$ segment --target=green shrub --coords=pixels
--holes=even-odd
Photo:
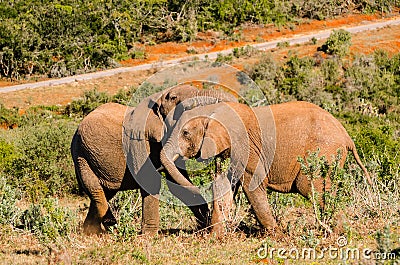
[[[374,125],[372,121],[368,126],[360,126],[354,134],[355,134],[354,140],[359,150],[362,150],[364,156],[369,158],[370,167],[377,175],[379,181],[387,182],[395,179],[399,177],[398,175],[400,162],[400,158],[397,154],[400,149],[400,141],[394,136],[394,127],[389,124],[383,125]]]
[[[21,213],[20,209],[16,205],[17,201],[21,199],[22,195],[20,191],[9,184],[9,177],[1,172],[0,174],[0,224],[5,225],[3,224],[8,224],[14,226],[18,224],[19,218]]]
[[[350,182],[351,176],[345,175],[345,171],[340,166],[340,161],[342,157],[341,152],[338,151],[337,155],[329,159],[324,156],[319,155],[320,150],[318,149],[314,152],[309,151],[306,158],[299,157],[298,160],[300,164],[302,173],[306,175],[311,184],[312,191],[310,197],[311,203],[312,203],[315,217],[321,228],[331,232],[333,227],[335,214],[345,207],[350,198],[349,193]],[[321,195],[315,190],[314,185],[315,181],[321,181],[322,178],[322,183],[326,183],[330,178],[331,184],[330,190],[323,190]],[[320,201],[324,202],[324,208],[320,209]]]
[[[110,227],[112,235],[118,240],[125,240],[131,237],[139,234],[141,225],[141,207],[142,201],[140,196],[138,190],[131,190],[117,193],[117,195],[113,198],[111,202],[111,206],[116,217],[119,223],[116,226]]]
[[[4,139],[0,138],[0,172],[6,168],[8,168],[10,167],[13,160],[17,158],[17,156],[14,145],[13,145],[9,143]]]
[[[15,108],[11,109],[7,109],[1,102],[0,105],[0,126],[3,127],[11,129],[19,125],[21,118],[19,114],[18,113],[18,109]]]
[[[65,114],[69,115],[70,116],[74,114],[80,116],[85,116],[95,109],[99,106],[103,104],[111,101],[111,97],[105,92],[102,92],[98,91],[95,87],[95,89],[85,91],[83,97],[72,101],[71,104],[68,105],[65,110]],[[117,102],[119,98],[123,96],[122,95],[121,93],[120,95],[116,96],[116,97]]]
[[[322,46],[320,49],[321,50],[328,54],[333,55],[338,55],[336,56],[342,57],[348,54],[350,50],[351,42],[351,33],[342,29],[338,29],[340,30],[333,30],[331,34],[327,40]]]
[[[131,87],[131,88],[127,90],[121,89],[114,95],[112,96],[111,101],[117,103],[125,105],[129,105],[129,104],[136,89],[136,87]]]
[[[70,234],[76,231],[78,222],[76,212],[73,211],[66,207],[61,207],[58,200],[53,198],[46,198],[39,203],[33,204],[22,214],[21,219],[24,228],[34,233],[41,243],[47,244],[54,244],[62,246],[62,241],[69,238]]]
[[[21,128],[13,133],[14,137],[14,143],[16,155],[9,161],[4,171],[12,177],[12,182],[28,193],[32,200],[36,201],[43,196],[48,195],[60,195],[78,191],[77,184],[74,175],[73,165],[70,153],[70,145],[73,134],[76,128],[76,123],[63,120],[48,120],[44,119],[41,123]]]
[[[293,56],[281,66],[277,75],[276,80],[276,85],[280,93],[278,95],[282,97],[281,101],[287,101],[291,100],[295,97],[299,100],[307,100],[312,101],[308,97],[314,93],[309,93],[312,91],[311,86],[313,75],[312,75],[314,68],[316,64],[314,59],[310,57],[299,58],[298,56]]]

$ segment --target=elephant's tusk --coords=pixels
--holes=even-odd
[[[174,162],[179,158],[179,154],[175,154],[173,158],[172,159],[173,163]]]
[[[165,168],[162,164],[157,170],[157,172],[161,172],[159,171],[165,170]],[[177,160],[179,158],[179,154],[176,154],[172,159],[173,162]]]

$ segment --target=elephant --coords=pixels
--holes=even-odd
[[[129,170],[126,166],[126,160],[122,148],[122,126],[124,118],[126,112],[133,112],[134,108],[115,103],[107,103],[97,108],[86,116],[79,125],[73,137],[71,144],[71,153],[75,168],[75,172],[80,189],[84,191],[90,198],[90,204],[88,213],[83,225],[84,231],[88,233],[98,233],[102,232],[101,222],[106,227],[114,225],[116,220],[108,206],[108,201],[119,191],[139,188],[131,175]]]
[[[107,103],[99,107],[87,115],[78,126],[71,143],[71,153],[75,167],[76,177],[81,188],[90,197],[90,204],[88,213],[83,225],[84,231],[88,233],[100,233],[105,231],[102,226],[106,228],[115,224],[116,220],[109,208],[108,202],[118,191],[134,189],[140,189],[142,197],[142,233],[154,234],[158,232],[159,222],[159,204],[157,195],[160,188],[160,175],[155,169],[161,165],[159,158],[159,153],[161,149],[161,141],[164,135],[164,124],[159,112],[160,100],[166,94],[175,91],[180,95],[175,99],[178,103],[195,95],[195,90],[199,92],[197,88],[187,86],[177,86],[153,95],[145,99],[135,108],[113,103]],[[207,224],[209,212],[207,205],[202,197],[195,198],[186,190],[177,185],[173,185],[173,181],[167,174],[167,178],[171,181],[169,185],[171,192],[189,206],[197,219],[199,226],[203,227]],[[207,95],[213,98],[198,104],[211,104],[223,100],[227,96],[209,91]],[[138,151],[133,153],[123,149],[130,144],[131,149]],[[162,111],[167,115],[168,111]],[[131,141],[128,145],[125,141]],[[190,107],[195,107],[192,103]]]
[[[233,103],[229,102],[200,107],[183,113],[161,151],[160,158],[163,165],[177,183],[191,190],[196,195],[200,190],[180,174],[173,162],[177,157],[190,158],[194,157],[206,159],[230,150],[231,161],[227,176],[232,186],[239,182],[255,213],[257,219],[267,231],[275,231],[279,230],[268,203],[266,189],[284,193],[295,192],[309,198],[312,191],[311,182],[302,171],[297,157],[306,158],[308,151],[314,151],[319,148],[319,156],[324,156],[329,160],[336,154],[337,150],[341,150],[340,166],[343,167],[348,151],[352,151],[354,157],[357,163],[363,171],[367,180],[371,185],[371,180],[365,167],[362,163],[352,140],[341,123],[325,110],[311,103],[299,101],[254,108],[240,103]],[[320,178],[313,183],[316,192],[330,189],[331,181]],[[230,184],[220,188],[219,196],[231,193]],[[221,217],[215,216],[214,211],[212,220],[221,220]]]

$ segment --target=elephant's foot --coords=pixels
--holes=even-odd
[[[214,199],[213,204],[213,208],[211,220],[211,233],[215,234],[218,238],[219,237],[223,236],[226,232],[232,229],[228,226],[232,223],[233,217],[234,207],[233,194],[229,180],[221,174],[217,174],[216,179],[213,184],[213,195]]]
[[[83,227],[83,232],[88,235],[95,234],[102,234],[106,232],[101,225],[101,224],[100,220],[90,220],[86,219],[84,222]]]
[[[142,229],[141,234],[147,236],[151,237],[159,235],[158,234],[158,225],[157,227],[143,224],[142,227]]]
[[[104,217],[103,218],[102,222],[104,226],[105,226],[107,230],[108,228],[109,227],[113,226],[117,224],[117,221],[114,215],[110,209],[108,209]]]
[[[194,214],[196,218],[197,225],[196,229],[198,230],[202,230],[207,229],[211,222],[210,217],[210,212],[207,204],[203,204],[201,205],[189,206],[189,207]]]
[[[159,203],[158,196],[150,195],[142,195],[142,229],[141,234],[150,236],[154,236],[157,235],[159,227]]]
[[[280,227],[276,226],[275,227],[271,227],[265,228],[262,230],[262,234],[265,236],[273,238],[279,241],[280,240],[286,237],[285,236],[284,232],[281,229]]]
[[[216,237],[217,238],[221,238],[225,235],[226,231],[225,227],[223,223],[219,222],[219,223],[214,224],[211,228],[210,234]]]

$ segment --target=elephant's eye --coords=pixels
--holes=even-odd
[[[190,132],[187,130],[183,130],[182,132],[183,136],[187,138],[188,136],[189,138]]]
[[[169,93],[165,96],[166,101],[167,100],[176,100],[177,98],[177,96]]]

